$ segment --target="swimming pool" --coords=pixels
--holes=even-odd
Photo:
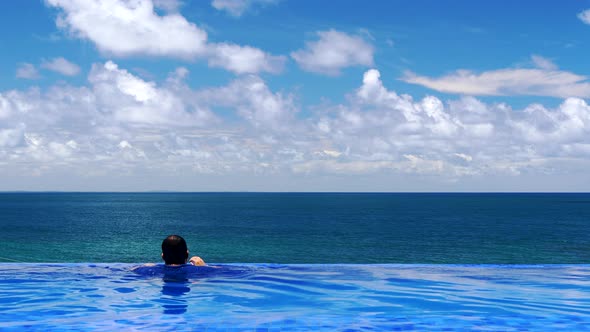
[[[590,330],[590,265],[507,266],[477,265],[280,265],[254,264],[223,264],[212,267],[193,267],[170,269],[161,266],[142,268],[133,272],[134,264],[21,264],[1,263],[0,268],[0,330],[108,330],[121,329],[125,330],[292,331],[323,330],[327,331],[386,330],[487,330],[491,331],[562,330],[577,331]]]

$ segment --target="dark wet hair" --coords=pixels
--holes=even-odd
[[[186,242],[181,236],[175,235],[171,235],[163,240],[162,244],[162,248],[163,258],[166,265],[177,264],[185,264],[188,257],[188,251]]]

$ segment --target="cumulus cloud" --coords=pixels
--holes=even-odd
[[[259,76],[250,75],[235,80],[223,87],[206,89],[196,93],[197,99],[210,106],[217,106],[228,107],[236,110],[239,115],[250,123],[256,128],[274,131],[282,131],[294,128],[293,124],[294,116],[297,111],[292,95],[287,95],[272,92],[263,80]]]
[[[10,116],[11,112],[10,102],[9,99],[4,96],[0,93],[0,119],[8,118]]]
[[[120,68],[114,63],[110,61],[103,64],[94,64],[88,80],[92,84],[97,103],[96,104],[102,112],[112,114],[114,119],[121,122],[139,125],[191,126],[198,127],[203,126],[213,120],[213,115],[206,110],[192,107],[172,91],[165,88],[158,88],[155,83],[145,81]]]
[[[0,147],[16,147],[20,145],[24,142],[24,136],[25,124],[20,124],[13,128],[4,129],[0,129]]]
[[[210,67],[220,67],[238,74],[265,72],[274,73],[280,73],[283,69],[286,58],[283,56],[273,56],[264,52],[259,49],[247,46],[239,46],[234,44],[220,43],[211,46],[210,52],[209,63]]]
[[[317,133],[328,139],[332,150],[343,152],[336,158],[315,153],[316,160],[307,160],[292,167],[296,172],[311,172],[315,171],[345,173],[381,172],[385,170],[393,173],[429,174],[443,176],[447,179],[495,174],[519,175],[525,172],[556,172],[548,166],[565,158],[584,160],[584,156],[576,155],[573,151],[585,151],[587,143],[590,109],[584,100],[577,98],[568,98],[557,109],[548,109],[540,105],[532,105],[521,111],[515,111],[505,104],[485,104],[472,97],[465,97],[445,103],[432,95],[415,101],[410,95],[400,95],[384,87],[378,71],[373,69],[366,72],[361,87],[349,97],[350,104],[337,106],[331,114],[324,114],[314,121]]]
[[[539,104],[534,104],[529,106],[523,110],[522,114],[515,114],[509,124],[514,127],[524,140],[535,143],[546,143],[550,141],[554,144],[568,144],[579,143],[582,138],[590,133],[590,108],[584,100],[577,98],[568,98],[555,110],[550,110]]]
[[[167,154],[160,154],[155,144],[173,132],[185,132],[192,135],[219,122],[209,110],[201,108],[183,93],[186,86],[181,80],[188,74],[186,69],[179,69],[171,74],[169,79],[160,84],[143,80],[120,68],[113,62],[93,65],[88,78],[88,85],[77,87],[61,84],[44,89],[13,90],[0,93],[0,162],[10,160],[9,165],[17,163],[24,174],[43,174],[44,170],[72,167],[82,173],[108,174],[110,169],[120,169],[125,170],[141,161],[146,162],[146,155],[143,151],[147,145],[152,157],[163,158],[165,164]]]
[[[314,41],[307,41],[305,48],[291,53],[291,57],[296,61],[303,70],[318,73],[329,75],[338,75],[343,68],[354,66],[371,66],[373,62],[374,47],[362,37],[351,35],[334,30],[316,32],[320,40]]]
[[[40,75],[37,69],[33,64],[29,63],[21,63],[17,69],[16,72],[16,77],[18,78],[27,79],[31,79],[31,80],[40,78]]]
[[[80,70],[79,66],[69,61],[62,57],[58,57],[48,61],[44,61],[41,65],[42,68],[57,72],[63,75],[70,76],[75,76],[79,74]]]
[[[48,4],[59,9],[57,26],[68,31],[74,37],[91,40],[103,53],[115,56],[124,56],[142,55],[172,57],[189,59],[200,58],[208,58],[210,66],[223,68],[237,74],[264,72],[277,73],[281,71],[286,59],[282,56],[273,56],[257,48],[226,43],[209,43],[207,33],[196,25],[186,20],[177,10],[180,5],[178,1],[169,1],[136,0],[132,1],[112,0],[47,0]],[[159,15],[155,10],[156,6],[166,11],[166,15]],[[58,67],[64,70],[64,62]]]
[[[440,92],[479,96],[523,95],[534,96],[546,96],[562,98],[575,97],[585,98],[590,97],[590,84],[587,77],[566,71],[560,70],[550,61],[538,56],[533,56],[532,60],[539,68],[508,68],[477,73],[467,70],[460,70],[438,78],[418,75],[412,72],[407,72],[401,80],[409,83],[421,85]]]
[[[278,0],[214,0],[210,3],[215,9],[225,11],[234,17],[238,17],[243,15],[250,7],[255,6],[261,6],[265,5],[274,4],[278,2]]]
[[[35,174],[41,176],[49,171],[68,167],[86,176],[126,172],[132,169],[170,169],[199,174],[223,173],[235,171],[254,172],[276,169],[287,158],[298,158],[300,153],[278,137],[292,133],[296,110],[292,95],[272,91],[259,76],[248,75],[236,79],[226,86],[196,90],[190,89],[184,80],[189,74],[187,68],[178,68],[162,83],[145,81],[110,61],[103,64],[94,64],[88,76],[88,85],[77,87],[61,84],[46,89],[14,90],[0,93],[0,164],[7,160],[22,166],[18,171],[23,174]],[[221,124],[221,119],[209,109],[231,109],[239,124]],[[280,150],[274,153],[274,146]]]
[[[201,54],[205,51],[207,36],[206,32],[187,20],[179,14],[169,14],[161,17],[155,13],[152,0],[121,1],[117,0],[97,0],[93,1],[81,0],[47,0],[48,4],[61,10],[57,22],[58,27],[68,30],[73,36],[90,40],[94,42],[100,50],[106,53],[122,56],[141,54],[160,56],[190,57]]]
[[[577,15],[580,20],[586,24],[589,24],[590,26],[590,9],[588,9],[581,12]]]
[[[83,178],[122,176],[126,174],[164,174],[171,177],[178,175],[229,176],[237,174],[268,177],[277,176],[318,179],[325,175],[341,177],[377,176],[381,179],[412,176],[450,183],[474,178],[489,179],[499,176],[516,177],[531,174],[544,175],[582,174],[590,164],[590,106],[581,98],[568,98],[553,109],[536,103],[516,111],[506,104],[485,103],[472,96],[445,101],[430,95],[420,99],[393,91],[384,86],[380,71],[373,69],[366,71],[358,88],[350,92],[341,104],[328,103],[300,112],[295,94],[274,90],[258,75],[243,75],[222,86],[193,89],[185,81],[190,74],[186,68],[178,68],[161,82],[149,81],[138,77],[113,62],[93,64],[86,85],[74,86],[61,83],[50,88],[0,91],[0,174],[20,174],[24,179],[33,174],[43,177],[53,170],[64,170]]]

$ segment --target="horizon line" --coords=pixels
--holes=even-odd
[[[17,193],[81,193],[98,194],[102,193],[109,194],[142,194],[159,193],[182,194],[221,194],[226,193],[230,194],[235,193],[270,194],[288,194],[292,193],[313,194],[590,194],[590,191],[258,191],[238,190],[234,191],[230,190],[210,191],[188,191],[166,190],[122,191],[107,191],[77,190],[0,190],[0,194]]]

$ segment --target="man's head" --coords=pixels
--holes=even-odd
[[[166,265],[170,265],[185,264],[189,254],[185,240],[181,236],[175,235],[171,235],[163,240],[162,245],[162,257],[164,260]]]

